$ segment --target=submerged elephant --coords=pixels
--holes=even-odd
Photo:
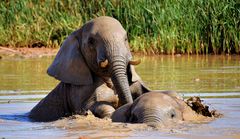
[[[103,16],[90,21],[77,30],[72,33],[68,37],[63,43],[51,66],[48,68],[47,73],[51,76],[61,81],[54,90],[53,90],[30,111],[29,116],[31,119],[39,121],[48,121],[55,120],[61,117],[76,114],[84,114],[86,110],[92,108],[93,110],[101,107],[94,107],[96,100],[91,101],[92,96],[99,94],[98,91],[107,86],[117,93],[119,100],[118,106],[133,102],[132,96],[135,97],[139,96],[144,87],[138,75],[135,73],[132,65],[136,65],[140,63],[139,61],[133,61],[128,44],[127,33],[119,22],[114,18]]]
[[[170,125],[168,124],[184,121],[197,121],[207,119],[205,116],[198,114],[189,107],[177,93],[173,91],[166,91],[162,92],[158,91],[153,91],[144,94],[137,98],[132,104],[128,104],[124,105],[116,110],[111,117],[113,122],[118,122],[139,123],[145,123],[152,126],[163,125]]]

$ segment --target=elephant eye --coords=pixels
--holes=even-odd
[[[172,119],[176,117],[176,112],[173,110],[171,110],[169,114],[170,114],[170,118],[172,118]]]
[[[94,45],[95,43],[95,42],[94,38],[90,37],[88,40],[88,44],[90,45]]]

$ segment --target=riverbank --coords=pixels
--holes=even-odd
[[[0,59],[12,57],[27,58],[36,58],[47,57],[51,57],[56,55],[59,49],[60,48],[47,48],[49,47],[33,48],[23,47],[19,48],[9,47],[4,47],[0,46]],[[140,51],[132,51],[133,56],[144,56],[142,55],[148,56],[169,55],[168,54],[164,53],[159,53],[152,51],[142,51],[138,50]],[[186,54],[174,53],[176,54],[171,54],[175,56],[177,56],[188,55]],[[229,56],[229,54],[221,54],[224,55]],[[194,54],[189,54],[192,55],[196,55]],[[212,54],[208,54],[206,55],[210,55]],[[204,54],[199,54],[202,55]]]
[[[55,56],[59,49],[57,48],[44,48],[46,47],[38,48],[29,48],[25,47],[21,48],[15,48],[1,47],[0,45],[0,59],[9,57],[13,57],[30,58],[39,58],[44,57]]]

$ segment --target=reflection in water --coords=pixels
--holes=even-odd
[[[164,90],[176,90],[182,92],[240,92],[240,56],[147,56],[143,57],[137,56],[137,58],[142,58],[142,62],[140,65],[136,66],[136,70],[145,82],[151,89]],[[58,81],[51,77],[46,74],[47,67],[51,64],[53,58],[39,58],[35,59],[7,59],[0,60],[0,95],[8,94],[12,92],[14,94],[37,94],[41,93],[45,94],[54,88],[58,82]]]
[[[41,93],[47,93],[45,92],[41,92],[41,90],[50,90],[56,85],[58,81],[53,78],[49,77],[46,72],[47,68],[51,63],[53,58],[34,58],[32,59],[6,59],[0,60],[0,90],[13,91],[17,94],[17,93],[21,94],[25,93],[29,93],[26,91],[31,91],[30,94]],[[33,92],[33,90],[39,90],[39,92]],[[1,95],[3,95],[4,91],[1,91]]]
[[[175,90],[181,92],[240,92],[240,56],[157,56],[151,57],[143,57],[142,59],[143,63],[136,67],[137,72],[141,75],[142,78],[150,88],[154,89],[165,90]]]

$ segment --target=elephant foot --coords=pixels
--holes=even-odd
[[[113,115],[112,114],[115,110],[111,105],[105,102],[97,102],[97,104],[96,102],[92,108],[90,108],[90,109],[95,116],[99,118],[109,118]]]

